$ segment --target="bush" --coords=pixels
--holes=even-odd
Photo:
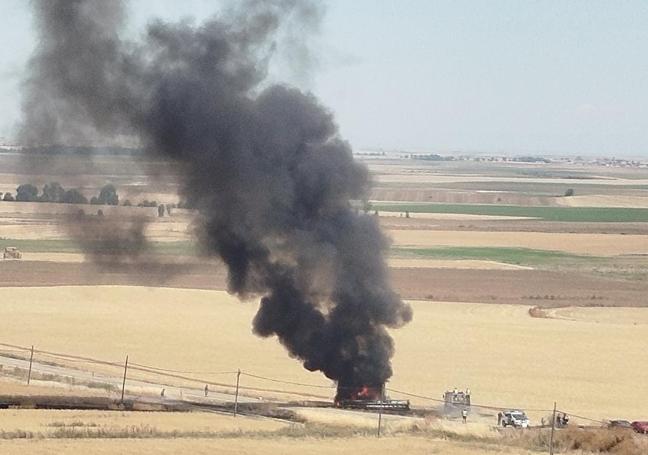
[[[6,192],[3,197],[3,201],[13,201],[15,200],[13,196],[10,192]]]
[[[87,198],[81,194],[79,190],[75,189],[72,189],[65,192],[63,198],[62,202],[66,203],[77,204],[87,204],[88,202]]]
[[[112,184],[108,184],[101,188],[99,195],[97,199],[99,204],[106,205],[118,205],[119,200],[116,189]]]
[[[17,187],[16,194],[16,201],[25,202],[31,202],[38,201],[38,188],[33,185],[29,184],[22,184]]]
[[[564,194],[565,197],[569,197],[574,196],[575,192],[574,193],[574,189],[570,188],[566,190]]]
[[[64,188],[57,182],[53,182],[44,185],[41,197],[38,199],[43,202],[50,202],[59,203],[63,202],[66,192]]]

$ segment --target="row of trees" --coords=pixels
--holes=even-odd
[[[119,199],[116,189],[112,184],[108,184],[102,187],[98,195],[91,198],[90,201],[77,189],[66,190],[57,181],[44,185],[41,194],[35,185],[29,184],[22,184],[17,187],[15,198],[9,191],[2,196],[3,201],[38,202],[66,203],[75,204],[115,205],[118,205]]]
[[[17,187],[15,198],[11,192],[0,194],[0,199],[4,201],[35,202],[42,202],[76,204],[109,205],[119,205],[119,198],[115,186],[111,184],[107,184],[101,188],[98,195],[93,197],[89,200],[77,189],[73,189],[67,190],[57,182],[52,182],[43,186],[41,193],[36,186],[31,184],[22,184]],[[159,216],[163,216],[166,210],[168,215],[171,215],[171,210],[176,207],[187,208],[181,204],[159,204],[155,201],[144,200],[137,204],[138,207],[157,207]],[[134,205],[127,199],[122,202],[122,206],[130,206]]]

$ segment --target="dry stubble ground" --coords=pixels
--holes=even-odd
[[[189,453],[196,455],[227,454],[237,455],[244,454],[271,454],[302,455],[306,453],[316,455],[333,453],[355,455],[362,453],[370,453],[376,455],[390,455],[396,452],[411,454],[441,454],[464,455],[499,454],[518,455],[530,455],[536,452],[512,448],[499,449],[492,446],[484,446],[411,436],[399,436],[378,439],[374,437],[343,438],[322,440],[317,438],[295,439],[286,438],[268,439],[257,439],[237,438],[204,440],[206,439],[172,440],[157,439],[147,440],[38,440],[0,442],[3,455],[20,455],[26,453],[37,455],[49,455],[53,453],[70,454],[113,454],[134,455],[144,453],[168,454]]]
[[[414,322],[404,328],[393,332],[396,341],[395,372],[389,388],[436,398],[448,387],[471,387],[476,404],[547,409],[556,401],[561,409],[595,418],[644,418],[648,403],[648,364],[643,340],[648,332],[645,316],[637,322],[631,317],[566,320],[530,318],[525,306],[443,303],[414,301]],[[127,352],[133,362],[166,368],[194,371],[231,371],[239,369],[263,376],[318,385],[332,385],[319,374],[307,372],[287,354],[275,339],[261,339],[251,333],[251,321],[256,308],[256,302],[242,303],[222,292],[134,287],[60,287],[56,288],[0,288],[0,319],[12,322],[4,327],[2,341],[121,362]],[[243,386],[297,390],[331,398],[334,390],[281,385],[244,377]],[[215,381],[233,382],[234,376],[212,376]],[[417,404],[430,405],[425,400],[413,399]],[[648,310],[632,309],[634,316]],[[624,310],[615,308],[615,314],[620,315]]]

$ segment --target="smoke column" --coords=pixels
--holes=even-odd
[[[258,296],[262,299],[253,323],[254,333],[266,337],[276,335],[292,356],[302,361],[307,370],[318,370],[343,385],[382,384],[392,375],[390,361],[395,349],[386,329],[399,327],[411,320],[411,310],[390,287],[383,255],[389,244],[372,216],[356,212],[349,201],[365,199],[369,183],[367,168],[353,160],[349,144],[340,138],[331,114],[311,95],[287,86],[266,83],[267,65],[281,35],[299,39],[294,29],[285,34],[285,27],[317,24],[321,9],[317,3],[296,0],[246,1],[201,24],[152,22],[141,42],[127,42],[119,37],[125,19],[123,2],[103,0],[42,0],[34,3],[36,24],[41,38],[24,85],[24,122],[21,136],[25,144],[105,143],[116,137],[135,137],[151,156],[171,161],[180,172],[182,197],[200,213],[199,239],[210,254],[220,257],[228,267],[229,291],[243,297]]]

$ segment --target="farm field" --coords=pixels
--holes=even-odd
[[[581,222],[648,222],[648,208],[624,207],[598,207],[584,206],[562,207],[545,207],[541,206],[529,207],[509,205],[490,205],[452,204],[412,204],[395,203],[393,204],[373,204],[371,209],[379,211],[404,213],[405,212],[431,214],[458,214],[480,216],[526,218],[534,218],[546,221]]]
[[[464,247],[486,247],[524,248],[539,250],[559,251],[574,254],[596,256],[638,255],[648,255],[648,236],[638,235],[567,233],[517,232],[435,231],[405,229],[401,230],[389,230],[394,246],[427,247],[443,246]]]
[[[304,453],[319,455],[334,453],[355,455],[368,452],[378,455],[387,455],[400,451],[410,454],[450,453],[454,455],[478,455],[487,454],[530,455],[538,452],[514,448],[499,448],[482,444],[454,442],[415,436],[399,436],[378,438],[372,437],[340,438],[323,440],[318,438],[250,438],[242,437],[222,439],[199,439],[97,440],[50,440],[8,441],[2,442],[3,453],[10,455],[18,455],[26,453],[37,455],[48,455],[52,453],[61,453],[73,455],[91,453],[100,455],[118,453],[126,455],[139,454],[153,450],[158,454],[166,454],[189,453],[198,455],[217,454],[275,454],[300,455]]]
[[[648,374],[645,350],[638,343],[648,332],[648,171],[555,165],[510,165],[468,162],[433,165],[403,159],[381,164],[368,160],[375,182],[370,210],[379,210],[379,221],[392,241],[388,254],[390,280],[398,293],[413,304],[415,318],[409,326],[392,332],[395,339],[394,376],[388,385],[392,398],[410,398],[415,406],[437,406],[443,390],[470,387],[477,405],[527,408],[533,422],[538,423],[556,401],[561,410],[598,420],[613,418],[646,419]],[[123,363],[126,353],[133,363],[186,372],[193,388],[210,380],[231,391],[237,368],[261,377],[242,376],[242,396],[267,400],[305,399],[332,400],[335,386],[320,374],[308,372],[273,339],[260,339],[252,333],[251,324],[257,305],[255,298],[243,303],[225,293],[228,275],[219,260],[205,258],[193,236],[194,213],[179,209],[159,218],[155,208],[0,202],[0,247],[13,246],[24,252],[21,260],[0,260],[0,319],[7,321],[0,342]],[[228,453],[331,453],[386,452],[527,455],[524,449],[402,433],[377,440],[372,434],[318,438],[316,433],[285,435],[286,423],[240,419],[235,422],[218,415],[25,410],[0,412],[0,430],[57,431],[101,429],[113,433],[129,428],[148,439],[54,439],[0,441],[2,453],[140,453],[155,447],[156,453]],[[142,171],[153,163],[124,166],[125,157],[102,157],[86,176],[44,166],[40,174],[23,174],[15,159],[1,156],[0,191],[14,191],[17,184],[59,181],[67,188],[78,187],[89,197],[105,183],[115,183],[121,198],[136,204],[145,198],[166,204],[178,202],[176,179],[160,164],[165,177],[153,185]],[[64,228],[70,214],[82,209],[91,216],[100,208],[110,220],[146,218],[149,250],[138,262],[116,266],[92,262]],[[0,382],[0,393],[19,395],[40,394],[111,395],[114,391],[84,389],[82,385],[49,387],[41,378],[28,387],[7,378]],[[480,439],[496,419],[494,409],[477,407],[469,432]],[[329,425],[346,421],[340,416],[312,410],[301,415],[311,425]],[[119,374],[118,368],[80,364],[99,373]],[[195,428],[211,429],[207,438],[194,439],[187,432]],[[373,417],[349,419],[349,427],[370,424]],[[149,379],[148,373],[132,371],[133,379]],[[165,432],[183,433],[186,437],[171,440]],[[52,361],[52,357],[37,353],[36,361]],[[544,307],[534,314],[545,317],[530,317],[530,307]],[[277,379],[302,385],[278,383],[261,378]],[[575,189],[576,196],[564,197],[567,189]]]
[[[437,399],[448,387],[471,387],[475,403],[501,407],[513,406],[531,409],[549,409],[554,400],[566,411],[596,419],[622,417],[640,419],[648,405],[648,372],[637,359],[645,358],[645,348],[637,341],[646,335],[648,324],[644,309],[631,309],[631,317],[622,316],[625,309],[614,309],[614,317],[602,318],[605,309],[596,309],[598,315],[594,319],[581,318],[576,320],[531,318],[526,306],[443,303],[413,300],[415,320],[405,328],[393,332],[397,348],[394,364],[395,374],[388,388]],[[290,359],[276,340],[259,338],[251,333],[251,321],[256,309],[256,302],[242,303],[222,292],[132,287],[60,287],[42,288],[0,289],[0,317],[6,319],[11,314],[12,324],[4,329],[2,342],[36,346],[43,349],[120,362],[128,352],[133,362],[163,368],[192,371],[232,371],[238,368],[260,376],[320,386],[333,386],[323,376],[305,371],[297,361]],[[333,390],[283,385],[246,377],[244,386],[310,393],[315,396],[332,398]],[[424,400],[412,398],[417,405],[430,405]],[[214,378],[227,383],[227,375]],[[532,413],[538,420],[542,413]]]
[[[11,432],[24,431],[47,438],[56,437],[56,431],[103,431],[116,433],[127,432],[131,429],[153,430],[160,433],[177,432],[195,433],[208,432],[270,432],[285,428],[289,424],[277,420],[240,416],[235,419],[228,415],[203,412],[184,413],[180,412],[149,412],[94,411],[78,410],[47,410],[9,409],[0,411],[0,431]]]

